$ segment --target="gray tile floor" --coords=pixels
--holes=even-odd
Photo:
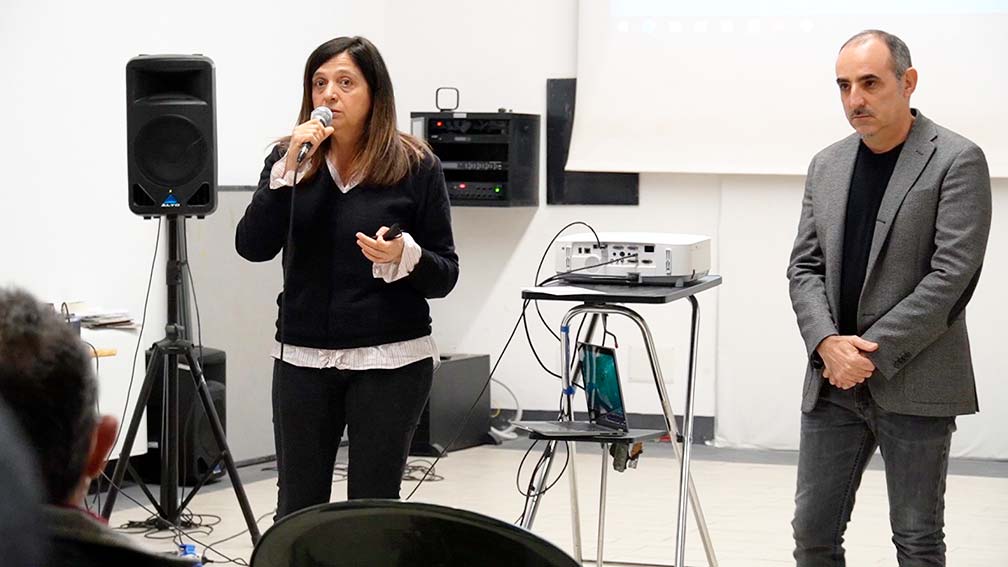
[[[796,453],[721,449],[699,446],[694,449],[693,476],[720,565],[746,567],[791,565],[791,531]],[[624,473],[609,472],[605,551],[606,565],[671,565],[674,560],[674,523],[677,495],[678,464],[669,445],[648,444],[638,468]],[[1008,548],[1004,542],[1008,529],[1008,462],[955,460],[950,467],[946,508],[948,565],[956,567],[995,567],[1008,565]],[[435,469],[445,480],[423,484],[413,500],[464,508],[512,522],[520,515],[524,501],[515,488],[515,473],[529,441],[521,439],[498,447],[485,446],[449,454]],[[880,459],[877,455],[864,477],[847,537],[848,564],[854,567],[896,565],[888,523],[886,494]],[[229,483],[219,482],[200,491],[189,508],[192,512],[222,517],[211,533],[193,531],[198,549],[243,530],[245,526]],[[577,471],[585,558],[594,558],[599,494],[600,460],[598,447],[583,442],[577,448]],[[567,551],[571,550],[570,496],[566,478],[544,497],[533,530]],[[270,462],[242,467],[239,471],[262,531],[270,527],[275,500],[275,473]],[[699,535],[690,514],[686,558],[687,566],[706,565]],[[147,517],[149,513],[122,497],[110,523],[114,526]],[[252,546],[247,533],[213,547],[231,557],[250,558]],[[170,550],[171,541],[150,539],[138,534],[130,536],[151,549]],[[345,499],[345,483],[335,482],[332,500]],[[128,487],[124,492],[146,504],[137,487]],[[404,497],[414,487],[414,482],[403,482]],[[525,483],[531,467],[528,462],[522,478]]]

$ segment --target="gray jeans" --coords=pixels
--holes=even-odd
[[[866,387],[861,386],[845,392],[824,383],[824,393],[812,411],[802,415],[795,516],[792,523],[796,546],[794,554],[798,567],[845,567],[843,536],[851,515],[862,474],[876,449],[880,448],[884,462],[893,542],[900,567],[945,566],[944,519],[944,497],[951,436],[955,429],[955,418],[911,416],[886,412],[875,403]]]

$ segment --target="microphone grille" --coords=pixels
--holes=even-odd
[[[319,120],[323,125],[327,127],[331,125],[333,115],[331,109],[325,106],[320,106],[313,110],[310,118]]]

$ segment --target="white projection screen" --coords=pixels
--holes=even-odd
[[[818,150],[852,131],[844,117],[835,81],[834,64],[839,47],[852,35],[864,29],[882,29],[900,37],[908,44],[920,82],[910,102],[928,117],[976,142],[985,150],[993,177],[1008,177],[1008,88],[1008,0],[955,2],[926,0],[891,2],[852,0],[830,4],[793,1],[746,2],[741,0],[702,2],[671,0],[580,0],[576,108],[567,170],[576,171],[722,173],[729,174],[805,174],[810,158]]]

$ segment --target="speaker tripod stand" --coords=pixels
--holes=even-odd
[[[152,522],[157,527],[180,526],[182,513],[198,491],[209,479],[223,461],[254,545],[259,541],[260,534],[230,452],[222,425],[191,341],[185,338],[185,329],[181,322],[181,295],[186,259],[179,244],[185,237],[177,215],[168,215],[168,258],[166,276],[168,290],[166,336],[154,344],[144,380],[113,475],[112,485],[101,513],[106,520],[110,517],[125,474],[128,470],[155,508],[158,515]],[[188,364],[197,394],[208,419],[220,454],[184,499],[179,503],[179,404],[178,385],[180,360]],[[160,501],[151,493],[129,461],[130,452],[154,385],[159,374],[164,377],[163,418],[162,440],[160,444],[161,462]]]

